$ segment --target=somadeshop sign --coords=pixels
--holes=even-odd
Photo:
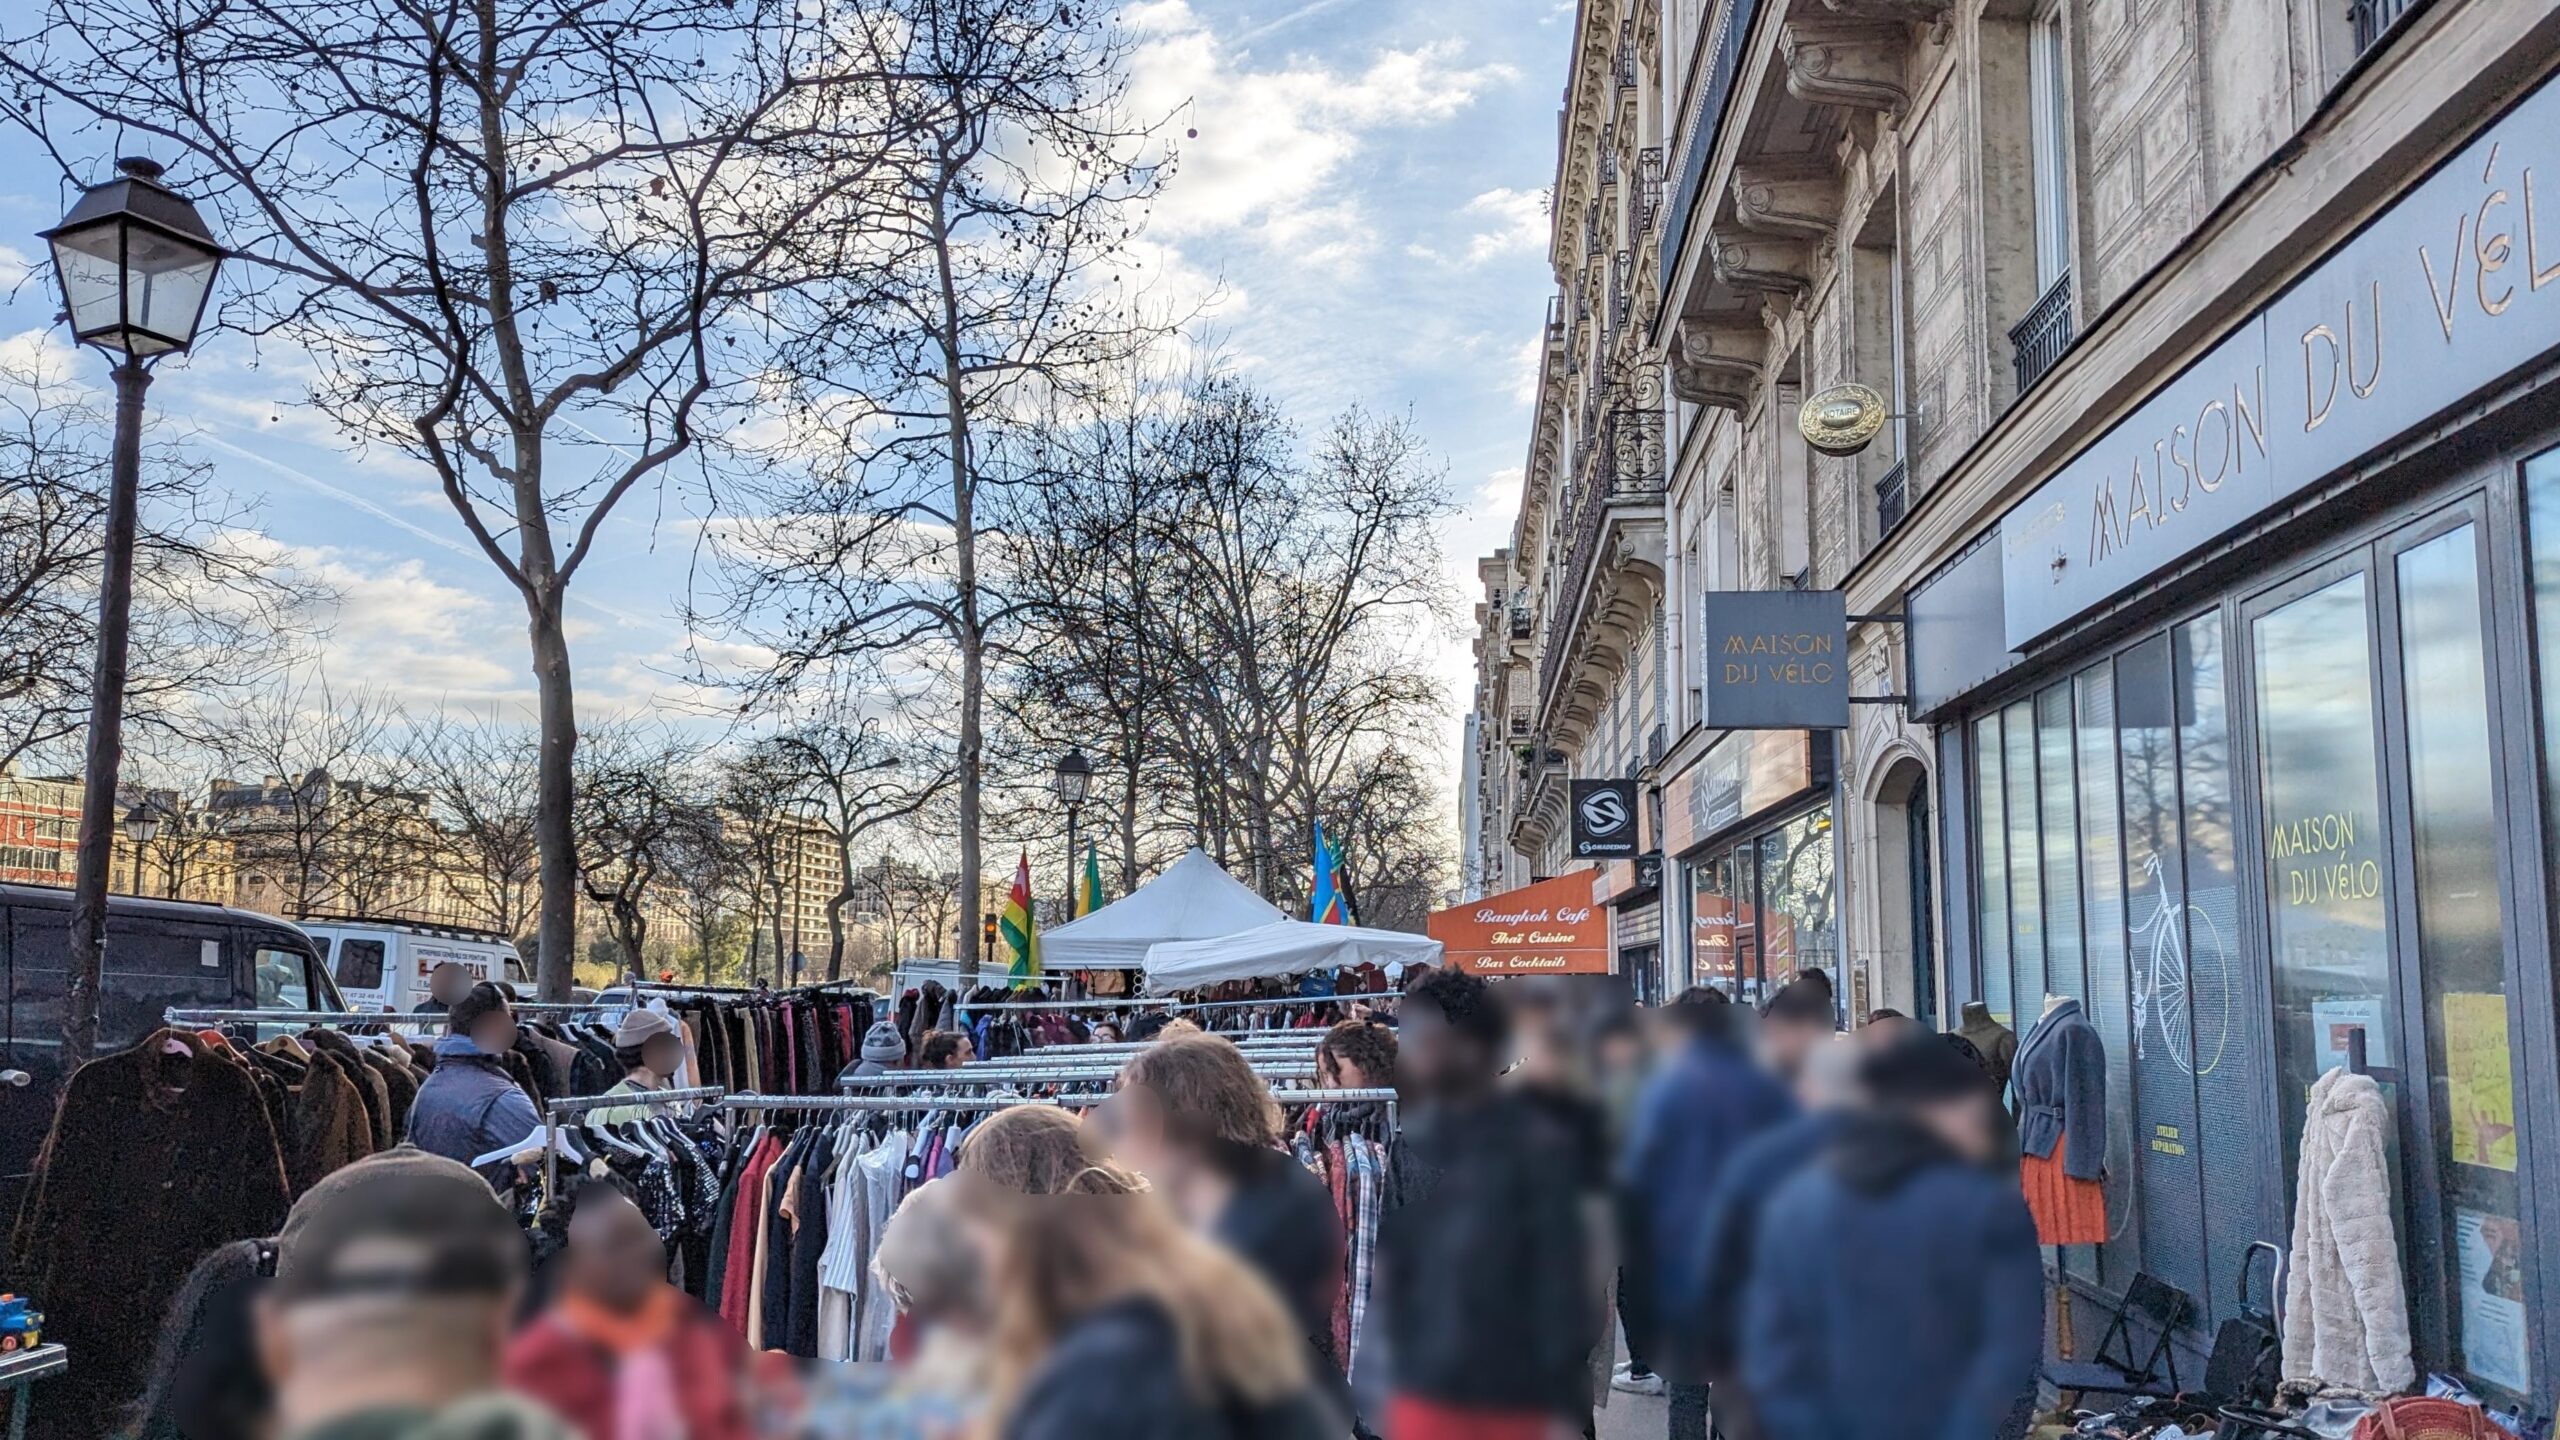
[[[1602,974],[1609,973],[1608,912],[1593,903],[1590,873],[1576,872],[1435,912],[1428,918],[1426,931],[1445,946],[1447,962],[1481,975],[1550,974]]]

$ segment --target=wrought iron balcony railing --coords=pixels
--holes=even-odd
[[[1892,533],[1908,514],[1909,503],[1907,460],[1898,460],[1875,484],[1879,539]]]
[[[2418,7],[2422,0],[2352,0],[2349,10],[2357,52],[2361,54],[2376,44],[2402,17]]]
[[[2023,396],[2047,373],[2069,347],[2075,335],[2070,289],[2070,276],[2067,270],[2008,333],[2013,345],[2018,394]]]
[[[1567,501],[1562,534],[1564,559],[1560,577],[1565,597],[1577,596],[1591,571],[1612,509],[1621,502],[1661,496],[1665,480],[1663,419],[1657,409],[1629,406],[1610,411],[1603,419],[1592,446],[1583,453],[1581,471]],[[1539,697],[1549,697],[1574,647],[1572,637],[1551,630],[1539,670]],[[1570,613],[1570,598],[1558,614]]]
[[[1762,0],[1728,0],[1716,10],[1715,30],[1702,55],[1701,73],[1692,82],[1692,102],[1680,126],[1676,182],[1672,191],[1663,244],[1660,253],[1661,277],[1666,294],[1694,214],[1698,210],[1707,164],[1716,146],[1753,23]]]

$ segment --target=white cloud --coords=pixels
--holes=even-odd
[[[1541,327],[1522,342],[1515,353],[1510,392],[1515,403],[1532,407],[1537,401],[1541,370],[1546,344],[1545,327]]]
[[[1467,214],[1486,218],[1494,228],[1478,231],[1471,239],[1465,256],[1472,265],[1505,255],[1544,252],[1549,235],[1548,198],[1545,192],[1500,187],[1476,195],[1464,208]]]
[[[1379,51],[1357,72],[1343,72],[1295,55],[1272,67],[1256,67],[1252,52],[1221,38],[1181,0],[1152,0],[1123,15],[1134,37],[1132,104],[1140,114],[1175,114],[1175,126],[1197,134],[1180,140],[1180,164],[1156,210],[1152,229],[1173,241],[1220,232],[1249,232],[1267,247],[1333,267],[1352,261],[1375,246],[1376,231],[1364,204],[1344,186],[1346,170],[1379,132],[1441,124],[1470,108],[1488,90],[1518,78],[1506,64],[1467,65],[1456,40]],[[1249,33],[1247,39],[1308,12],[1301,11]]]

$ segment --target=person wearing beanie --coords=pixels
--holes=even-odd
[[[895,1019],[882,1018],[866,1030],[859,1051],[859,1059],[847,1074],[855,1078],[881,1075],[902,1065],[907,1055],[907,1047],[904,1035]]]
[[[616,1029],[613,1040],[617,1061],[625,1071],[625,1078],[605,1092],[607,1096],[639,1094],[671,1088],[673,1077],[686,1059],[683,1037],[668,1017],[646,1009],[628,1011]],[[591,1116],[596,1123],[611,1125],[646,1120],[654,1108],[644,1104],[600,1109]]]
[[[1866,1104],[1846,1117],[1821,1155],[1765,1199],[1740,1326],[1740,1368],[1759,1435],[1767,1440],[1951,1440],[2022,1435],[2032,1406],[2043,1331],[2042,1271],[2034,1228],[2014,1173],[2003,1173],[1993,1093],[1981,1069],[1935,1035],[1920,1032],[1863,1056],[1857,1073]]]

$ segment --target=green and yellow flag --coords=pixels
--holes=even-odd
[[[1103,907],[1102,883],[1096,846],[1089,842],[1081,873],[1075,884],[1071,918],[1079,918]]]
[[[1030,985],[1041,977],[1037,940],[1031,910],[1032,900],[1027,851],[1021,854],[1013,883],[999,922],[1000,935],[1010,954],[1008,973],[1011,984],[1018,988]]]

